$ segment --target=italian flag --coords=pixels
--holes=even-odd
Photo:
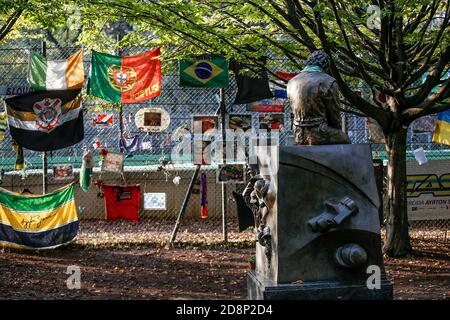
[[[88,94],[98,97],[111,102],[130,103],[135,103],[154,98],[160,94],[162,80],[160,54],[160,48],[155,48],[153,50],[139,54],[130,56],[118,56],[92,51],[91,73],[88,85]]]
[[[31,51],[28,72],[28,82],[33,89],[40,90],[54,90],[77,89],[82,88],[84,83],[83,51],[81,49],[65,60],[48,60],[43,56],[36,52]]]

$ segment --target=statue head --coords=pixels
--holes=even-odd
[[[305,66],[313,66],[313,65],[321,67],[324,71],[328,71],[328,70],[330,63],[330,58],[328,54],[322,49],[321,50],[317,50],[310,54],[306,61]]]

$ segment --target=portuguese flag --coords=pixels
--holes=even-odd
[[[92,51],[92,56],[91,73],[88,86],[88,94],[98,97],[111,102],[130,103],[135,103],[154,98],[160,94],[162,79],[161,71],[160,50],[158,47],[153,50],[136,55],[130,56],[118,56]]]
[[[229,83],[228,72],[228,62],[221,56],[208,56],[210,57],[197,58],[190,60],[182,60],[179,62],[180,78],[180,86],[185,87],[221,88],[227,87]]]

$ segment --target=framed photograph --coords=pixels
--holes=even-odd
[[[207,165],[211,164],[212,160],[212,155],[207,153],[206,149],[210,147],[211,143],[211,139],[210,138],[217,133],[218,125],[218,116],[212,115],[194,115],[193,118],[193,122],[194,146],[194,164]],[[209,133],[212,136],[207,136]]]
[[[123,172],[124,158],[124,154],[120,153],[116,153],[110,152],[108,153],[107,153],[102,162],[102,169],[101,167],[102,172],[112,172],[121,173]]]
[[[218,116],[212,115],[197,115],[193,116],[193,128],[201,128],[201,133],[203,134],[211,130],[218,129]]]
[[[166,210],[166,193],[144,193],[144,210]]]
[[[252,117],[251,115],[231,114],[229,115],[228,128],[230,129],[237,130],[241,130],[244,132],[248,130],[251,130],[252,126]]]
[[[138,111],[135,116],[135,122],[136,126],[140,131],[147,132],[161,132],[165,130],[169,127],[170,123],[170,116],[168,112],[164,109],[159,107],[155,107],[151,108],[143,108]]]
[[[280,113],[275,113],[277,114],[265,114],[259,115],[259,127],[260,129],[273,130],[280,130],[283,128],[284,124],[284,114]]]
[[[217,175],[217,180],[216,178],[217,183],[245,183],[245,165],[244,163],[241,163],[237,164],[221,164],[218,166]]]
[[[65,165],[54,165],[53,170],[53,176],[55,180],[64,180],[73,179],[74,175],[73,170],[73,166],[64,164]]]
[[[153,126],[153,127],[157,126],[161,126],[162,120],[162,116],[161,112],[144,112],[144,126]]]

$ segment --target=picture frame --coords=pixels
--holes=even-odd
[[[249,115],[237,114],[230,114],[228,118],[228,129],[237,130],[241,130],[245,132],[252,129],[252,115],[248,114]]]
[[[59,164],[53,166],[53,178],[56,180],[66,180],[73,179],[74,175],[73,166],[69,164]]]
[[[138,111],[135,116],[135,124],[138,129],[143,132],[161,132],[165,130],[169,127],[170,123],[170,116],[168,112],[164,108],[158,107],[152,107],[150,108],[143,108]]]
[[[219,125],[219,120],[218,116],[214,115],[194,115],[192,119],[192,123],[194,142],[194,164],[198,165],[210,165],[212,162],[212,156],[204,154],[205,149],[211,145],[211,140],[204,139],[204,135],[208,137],[208,138],[218,133]],[[197,128],[201,128],[201,134],[196,133]]]
[[[284,126],[284,114],[282,113],[270,113],[268,114],[260,114],[259,117],[259,129],[274,130],[282,130]]]

